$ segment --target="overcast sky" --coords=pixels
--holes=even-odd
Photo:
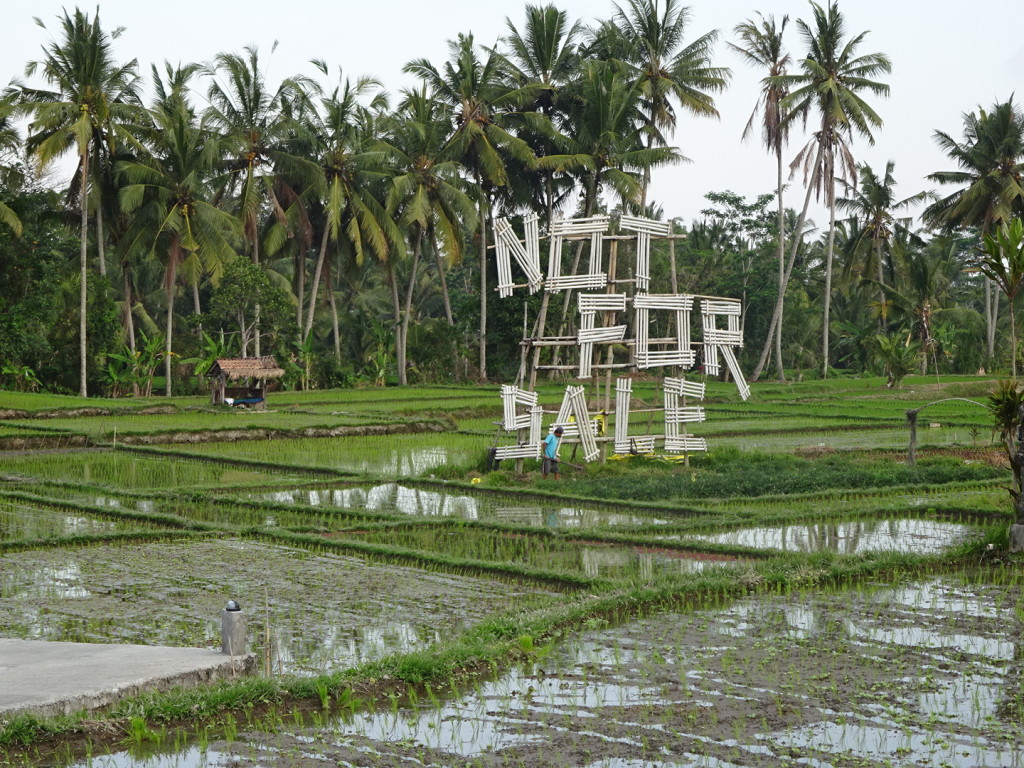
[[[125,27],[114,48],[120,62],[136,57],[144,74],[153,63],[207,61],[220,51],[239,51],[246,45],[258,46],[272,82],[294,73],[314,74],[307,61],[320,57],[349,76],[374,75],[392,94],[415,83],[400,70],[407,61],[424,56],[439,66],[447,59],[447,42],[461,32],[472,32],[480,44],[493,45],[505,31],[506,16],[522,28],[525,4],[459,0],[432,3],[391,0],[364,2],[315,0],[226,2],[219,0],[177,0],[170,4],[122,0],[105,0],[98,6],[104,28]],[[855,157],[882,171],[887,160],[894,159],[900,197],[934,186],[924,178],[930,172],[953,168],[931,139],[936,128],[959,137],[964,112],[1005,100],[1024,83],[1024,4],[1019,0],[994,0],[910,2],[903,0],[846,0],[840,4],[850,34],[869,31],[858,53],[885,52],[893,61],[890,98],[872,100],[885,123],[872,146],[859,137],[854,144]],[[714,63],[734,70],[728,91],[716,97],[720,120],[682,116],[672,143],[694,162],[654,172],[651,196],[663,206],[666,216],[689,220],[699,215],[706,192],[730,189],[748,197],[774,189],[775,166],[756,138],[744,144],[739,138],[755,103],[762,73],[748,67],[720,41]],[[52,0],[6,1],[0,61],[0,82],[22,76],[26,61],[42,57],[42,46],[59,32],[59,14],[75,5]],[[733,39],[732,28],[756,13],[809,19],[811,8],[806,0],[768,0],[756,6],[748,0],[692,1],[689,40],[717,28],[723,40]],[[588,24],[613,13],[614,3],[604,0],[563,0],[555,5]],[[796,59],[804,54],[803,43],[791,22],[786,43]],[[787,205],[800,207],[799,176],[788,194]],[[807,138],[794,134],[786,156],[787,163]],[[46,23],[46,31],[35,24],[34,15]],[[92,13],[97,5],[88,3],[80,7]]]

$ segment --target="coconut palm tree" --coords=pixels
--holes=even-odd
[[[487,228],[494,189],[508,185],[507,158],[513,158],[529,166],[534,162],[534,154],[527,142],[509,132],[503,125],[528,94],[522,89],[509,85],[501,72],[501,57],[492,51],[480,58],[472,34],[460,34],[455,41],[448,42],[451,58],[440,71],[424,58],[408,62],[403,71],[417,76],[426,84],[432,96],[452,108],[452,124],[447,146],[452,157],[463,164],[478,190],[478,240],[480,259],[480,336],[479,376],[486,380],[487,282]]]
[[[1024,222],[1019,217],[1004,223],[993,232],[986,233],[983,239],[983,252],[975,262],[978,269],[1001,290],[1007,299],[1011,331],[1011,364],[1013,377],[1017,378],[1017,359],[1018,355],[1014,300],[1024,286]]]
[[[928,206],[923,213],[924,222],[949,231],[977,226],[982,237],[1024,210],[1024,113],[1011,99],[996,104],[988,111],[979,108],[977,113],[964,113],[963,140],[958,142],[949,134],[939,131],[934,132],[935,143],[959,166],[959,170],[938,172],[928,175],[929,179],[944,185],[958,185],[958,189]],[[996,324],[998,317],[998,302],[993,301],[990,282],[986,280],[985,291],[986,340],[989,359],[994,355]]]
[[[390,174],[387,148],[374,137],[371,112],[387,104],[376,80],[364,77],[353,81],[345,78],[318,99],[318,110],[306,116],[303,130],[309,133],[309,156],[316,160],[317,174],[311,189],[322,211],[322,232],[303,333],[305,339],[312,331],[318,294],[325,265],[330,263],[332,242],[349,250],[357,264],[362,264],[365,252],[370,251],[380,262],[388,262],[393,254],[403,254],[401,233],[383,204],[383,187]],[[324,75],[328,74],[326,63],[313,62]],[[340,340],[335,332],[335,350],[340,355]],[[369,106],[360,103],[363,97],[369,98]]]
[[[26,148],[36,156],[43,167],[72,149],[79,157],[70,195],[80,203],[80,396],[87,396],[87,250],[90,183],[96,182],[89,162],[101,141],[112,147],[118,141],[132,142],[132,137],[126,127],[138,114],[136,60],[120,65],[114,59],[110,41],[120,32],[106,33],[101,27],[98,12],[92,18],[78,9],[70,16],[66,11],[60,19],[61,37],[44,47],[44,58],[27,63],[25,77],[40,75],[51,89],[30,87],[20,83],[14,84],[23,109],[32,116]]]
[[[287,152],[286,143],[295,129],[294,114],[308,112],[309,91],[315,89],[315,84],[305,77],[295,76],[284,79],[273,89],[267,81],[256,47],[245,47],[243,54],[221,53],[203,69],[212,80],[207,93],[209,105],[204,116],[212,127],[223,135],[229,160],[222,178],[221,196],[234,196],[236,214],[242,224],[244,237],[253,263],[259,265],[261,213],[265,206],[270,208],[279,222],[288,222],[288,216],[274,187],[283,172],[302,179],[309,185],[318,172],[313,162]],[[261,355],[260,308],[256,305],[255,354]],[[289,197],[296,201],[302,192],[293,190]]]
[[[406,383],[407,345],[414,289],[424,241],[429,241],[434,251],[441,283],[446,317],[449,324],[454,324],[441,258],[443,251],[449,264],[460,262],[465,233],[475,229],[477,223],[474,202],[466,192],[459,163],[445,157],[445,147],[448,131],[444,105],[430,97],[424,89],[407,92],[386,136],[394,169],[386,207],[407,233],[412,246],[412,260],[401,320],[397,330],[397,352],[399,384]]]
[[[851,214],[851,237],[847,239],[844,273],[848,278],[859,265],[862,278],[874,274],[879,285],[879,299],[884,299],[885,274],[893,275],[894,270],[891,260],[894,241],[898,239],[918,246],[923,244],[920,238],[910,230],[911,217],[900,218],[897,214],[928,198],[927,193],[922,192],[901,200],[895,198],[894,161],[889,161],[881,178],[866,164],[859,166],[859,186],[846,185],[850,196],[836,200],[838,209]]]
[[[517,135],[527,140],[538,156],[553,154],[552,134],[558,125],[563,125],[568,101],[566,88],[578,78],[581,64],[578,43],[583,33],[581,22],[570,23],[567,13],[550,4],[543,6],[526,6],[526,17],[522,32],[506,17],[507,36],[502,39],[506,52],[500,52],[504,73],[511,85],[523,95],[523,109],[530,115],[542,115],[546,120],[538,122],[534,121],[518,126]],[[541,185],[535,193],[522,196],[529,200],[543,199],[542,210],[547,223],[554,217],[554,210],[574,188],[569,176],[557,176],[549,169],[540,171],[539,179],[530,172],[517,174],[519,181],[537,179]]]
[[[5,162],[5,156],[14,155],[20,148],[21,144],[19,135],[13,125],[13,117],[16,111],[15,99],[13,95],[0,96],[0,184],[8,177],[9,168]],[[10,207],[0,201],[0,224],[6,225],[16,236],[20,236],[22,229],[20,219]]]
[[[557,88],[572,80],[577,73],[580,61],[576,45],[583,31],[583,25],[578,21],[570,24],[567,13],[552,4],[543,6],[527,5],[525,9],[526,22],[521,32],[508,17],[505,22],[509,34],[502,39],[509,52],[501,57],[509,65],[520,86],[535,84],[541,86],[537,93],[538,111],[543,111],[554,103]]]
[[[680,162],[684,159],[675,147],[645,147],[645,119],[640,109],[643,98],[643,87],[620,62],[593,60],[585,65],[568,118],[564,135],[555,143],[560,153],[538,159],[538,167],[562,173],[574,172],[579,178],[582,188],[582,208],[584,217],[595,215],[603,193],[610,193],[624,207],[638,208],[642,199],[644,174],[647,169]],[[563,303],[561,324],[565,325],[572,291],[566,291]],[[578,248],[571,274],[576,272],[581,253]]]
[[[835,182],[838,177],[855,178],[855,165],[849,144],[856,133],[873,143],[872,130],[881,127],[882,121],[863,95],[888,96],[889,86],[873,78],[891,72],[891,62],[884,53],[856,54],[868,32],[847,38],[845,19],[834,0],[825,8],[812,1],[813,19],[810,24],[800,19],[795,23],[807,47],[807,54],[799,62],[800,72],[774,78],[778,85],[792,89],[782,104],[788,112],[785,121],[808,120],[813,112],[819,125],[811,141],[798,155],[793,164],[794,168],[803,165],[809,184],[804,208],[806,212],[811,187],[824,196],[830,211],[830,223],[825,258],[825,282],[823,300],[823,375],[827,376],[829,361],[829,318],[835,223]],[[801,237],[802,221],[798,226],[796,240]]]
[[[873,279],[866,282],[881,288],[885,295],[885,310],[897,328],[920,342],[922,354],[922,375],[926,373],[929,354],[935,359],[936,342],[934,332],[935,323],[943,317],[967,326],[976,314],[973,310],[957,306],[952,300],[951,291],[955,280],[963,265],[955,252],[933,252],[915,247],[905,240],[897,243],[899,274],[893,285],[879,285]]]
[[[634,75],[641,88],[646,126],[646,145],[649,149],[657,145],[664,146],[678,124],[674,101],[684,110],[696,116],[717,118],[718,114],[712,94],[724,91],[731,75],[729,68],[712,66],[711,59],[714,45],[718,38],[717,30],[706,33],[689,43],[684,42],[690,19],[690,9],[681,5],[675,0],[627,0],[626,7],[616,6],[613,22],[620,30],[628,51],[626,60],[635,68]],[[639,210],[646,210],[650,171],[650,166],[644,170]]]
[[[619,63],[612,61],[590,61],[585,66],[568,119],[566,129],[558,144],[559,154],[539,159],[538,166],[564,172],[576,169],[583,186],[583,216],[592,216],[596,211],[602,192],[611,192],[624,205],[639,207],[643,193],[643,181],[645,170],[685,160],[675,147],[647,147],[645,140],[645,119],[641,111],[643,88]]]
[[[298,77],[287,78],[272,89],[267,82],[256,47],[246,47],[244,54],[220,53],[203,71],[212,79],[207,94],[209,106],[204,116],[211,127],[223,134],[226,151],[230,159],[224,181],[225,193],[236,195],[238,212],[252,260],[256,264],[260,263],[259,214],[264,202],[275,203],[272,181],[275,173],[282,165],[290,170],[302,165],[302,161],[286,152],[284,146],[292,126],[288,113],[288,107],[307,98],[308,79]]]
[[[122,206],[127,213],[136,213],[131,231],[132,238],[145,243],[153,254],[160,254],[165,262],[163,285],[166,297],[165,356],[166,395],[172,395],[172,357],[174,301],[179,269],[189,273],[196,284],[203,273],[218,278],[224,263],[236,256],[229,239],[241,233],[241,227],[232,215],[212,204],[214,193],[209,184],[221,158],[220,138],[200,121],[186,98],[187,71],[174,74],[169,64],[173,86],[168,90],[158,89],[160,96],[150,113],[151,121],[144,132],[150,153],[139,161],[123,162],[119,169],[126,182],[121,191]],[[159,73],[154,66],[154,81],[160,83]]]
[[[744,140],[749,137],[759,116],[762,129],[762,140],[766,148],[775,155],[777,167],[776,199],[778,214],[778,293],[768,334],[758,363],[752,375],[754,381],[759,377],[767,362],[774,339],[776,364],[779,381],[785,381],[781,350],[782,317],[788,272],[785,267],[785,213],[783,197],[783,149],[787,142],[790,124],[786,120],[782,105],[789,91],[774,79],[786,74],[792,58],[784,49],[783,36],[790,17],[784,16],[778,25],[772,15],[766,18],[758,14],[758,21],[749,19],[733,28],[740,43],[729,43],[730,47],[744,58],[747,63],[766,71],[759,97],[743,133]]]

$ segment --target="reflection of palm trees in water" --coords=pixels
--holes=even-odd
[[[878,521],[858,521],[858,522],[842,524],[832,523],[809,526],[807,541],[807,550],[814,552],[834,552],[840,554],[852,554],[860,551],[861,539],[866,531],[870,536],[879,525]]]
[[[603,574],[608,575],[619,573],[635,564],[640,578],[649,579],[653,571],[653,555],[649,553],[644,553],[606,548],[582,548],[582,561],[584,573],[589,577],[595,578]]]
[[[907,519],[887,519],[782,526],[778,528],[756,528],[742,529],[720,534],[708,534],[694,536],[706,541],[799,552],[834,552],[840,554],[856,554],[871,551],[890,550],[923,554],[939,552],[964,540],[972,532],[968,526],[938,521]]]
[[[842,554],[849,554],[856,550],[860,535],[858,524],[840,526],[835,523],[823,523],[804,526],[784,527],[782,533],[782,549],[786,551],[815,552],[834,552]]]

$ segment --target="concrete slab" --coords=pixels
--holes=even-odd
[[[5,717],[28,712],[45,716],[51,716],[104,707],[124,698],[155,690],[164,690],[177,686],[193,686],[219,679],[239,677],[252,671],[256,665],[255,654],[232,657],[210,649],[13,640],[0,638],[0,715]]]

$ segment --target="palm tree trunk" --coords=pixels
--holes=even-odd
[[[81,154],[81,189],[80,236],[80,317],[79,328],[80,374],[80,397],[87,397],[87,241],[88,219],[88,177],[89,159],[87,150]]]
[[[304,341],[301,337],[303,326],[303,320],[302,316],[303,312],[305,293],[305,279],[306,275],[305,271],[306,253],[306,248],[299,248],[295,261],[295,275],[297,302],[296,313],[297,311],[296,321],[298,330],[300,335],[299,342]]]
[[[167,308],[166,323],[165,372],[165,393],[168,398],[172,396],[172,352],[174,293],[176,278],[177,255],[176,249],[173,245],[168,255],[169,260],[166,287]]]
[[[994,365],[995,349],[995,343],[998,319],[999,301],[997,292],[993,290],[991,281],[985,277],[986,299],[987,345],[987,349],[990,366]]]
[[[257,214],[254,212],[249,215],[248,227],[247,227],[249,236],[251,239],[250,243],[251,247],[252,260],[255,265],[260,265],[260,260],[258,222]]]
[[[778,382],[786,382],[782,353],[782,325],[781,320],[786,284],[785,255],[785,217],[783,197],[783,168],[782,151],[781,144],[776,147],[777,173],[778,236],[778,257],[779,261],[778,292],[778,301],[780,308],[780,320],[776,326],[774,335],[775,341],[775,354]]]
[[[828,180],[830,187],[830,221],[826,252],[826,270],[823,305],[823,358],[822,362],[823,368],[823,380],[828,374],[830,345],[829,330],[832,270],[835,227],[835,191],[834,186],[835,182],[834,177]]]
[[[767,338],[758,363],[751,377],[754,382],[758,379],[765,366],[771,347],[771,335],[777,330],[781,332],[783,304],[784,297],[802,238],[802,234],[813,190],[813,183],[808,183],[803,207],[793,234],[793,238],[782,291],[778,295],[769,328],[769,333]],[[814,168],[810,179],[817,175],[821,160],[821,151],[819,145],[814,164]]]
[[[454,321],[444,264],[439,250],[437,246],[436,236],[432,234],[431,241],[438,270],[439,279],[441,286],[446,319],[450,327],[454,325]]]
[[[127,269],[127,265],[123,265],[122,271],[123,275],[124,315],[124,320],[125,332],[130,350],[134,354],[136,345],[133,318],[132,303],[132,294],[130,278]]]
[[[261,307],[257,302],[254,309],[255,316],[254,321],[254,354],[257,358],[261,357],[261,329],[260,325],[261,313]],[[258,224],[255,213],[253,214],[252,237],[252,249],[253,263],[258,266],[260,265]]]
[[[329,242],[330,226],[326,222],[322,238],[317,262],[315,267],[313,280],[310,291],[310,299],[306,322],[303,331],[303,339],[310,333],[313,322],[314,314],[323,267]]]
[[[544,336],[547,315],[551,293],[544,289],[542,296],[541,305],[532,338],[536,339]],[[535,391],[537,375],[537,370],[540,360],[541,346],[534,346],[529,379],[529,391]]]
[[[984,294],[984,317],[986,325],[986,330],[985,335],[987,347],[987,353],[986,364],[990,369],[992,366],[993,348],[990,331],[991,323],[991,286],[987,278],[983,278]]]
[[[388,259],[387,264],[387,275],[392,301],[393,317],[395,332],[395,341],[396,365],[399,371],[403,371],[405,363],[404,356],[404,350],[402,346],[400,337],[402,329],[401,326],[401,305],[393,261],[392,259]]]
[[[885,331],[884,330],[885,301],[886,303],[884,273],[882,259],[882,243],[881,239],[877,239],[875,243],[875,254],[877,266],[877,277],[879,285],[879,332]]]
[[[126,262],[122,262],[121,266],[123,279],[124,291],[124,315],[125,331],[128,338],[128,345],[134,359],[136,351],[136,342],[133,315],[132,288],[128,266]],[[132,392],[134,396],[139,396],[139,386],[137,377],[133,377],[132,386]]]
[[[333,339],[335,362],[341,363],[340,331],[336,300],[331,269],[331,263],[327,264],[327,289],[328,301],[331,311]]]
[[[553,171],[549,170],[545,170],[545,181],[546,211],[547,215],[546,220],[546,226],[549,230],[550,228],[554,213]]]
[[[105,258],[104,227],[103,222],[102,199],[102,181],[97,185],[97,196],[96,217],[98,272],[101,277],[106,277],[107,273]],[[100,169],[100,147],[96,144],[95,168]]]
[[[650,165],[645,165],[643,172],[643,179],[641,192],[640,209],[640,215],[645,217],[646,213],[648,188],[651,180],[651,169]],[[647,138],[647,150],[652,149],[654,144],[654,137],[652,132]],[[653,127],[654,119],[653,114],[650,118],[650,123]]]
[[[485,213],[489,213],[489,205],[485,207],[486,193],[479,203],[480,233],[480,324],[479,328],[480,336],[479,365],[481,380],[486,381],[487,377],[486,356],[487,306],[487,225],[488,221]],[[477,185],[482,184],[478,173],[477,174]]]
[[[411,308],[423,239],[423,230],[418,228],[414,249],[413,258],[405,299],[404,312],[402,317],[400,341],[402,348],[401,357],[404,365],[399,369],[399,384],[404,385],[408,384],[406,367],[407,361],[407,339],[411,312]]]
[[[102,206],[100,202],[97,206],[96,222],[97,232],[97,245],[98,269],[100,277],[106,277],[107,273],[105,258],[104,227],[103,222]]]
[[[257,303],[254,308],[255,316],[253,328],[254,328],[254,354],[257,358],[261,357],[261,337],[260,324],[261,308],[259,303]]]
[[[678,280],[678,275],[675,244],[676,238],[675,231],[675,219],[671,219],[670,224],[671,228],[670,233],[669,247],[670,267],[670,283],[673,294],[679,293]]]
[[[238,314],[238,322],[240,330],[240,334],[239,338],[242,358],[244,359],[248,358],[248,347],[250,331],[249,327],[246,325],[244,312],[240,310]]]
[[[1011,332],[1011,366],[1013,379],[1016,380],[1017,376],[1017,337],[1015,323],[1015,318],[1013,297],[1008,296],[1009,306],[1009,313]]]

